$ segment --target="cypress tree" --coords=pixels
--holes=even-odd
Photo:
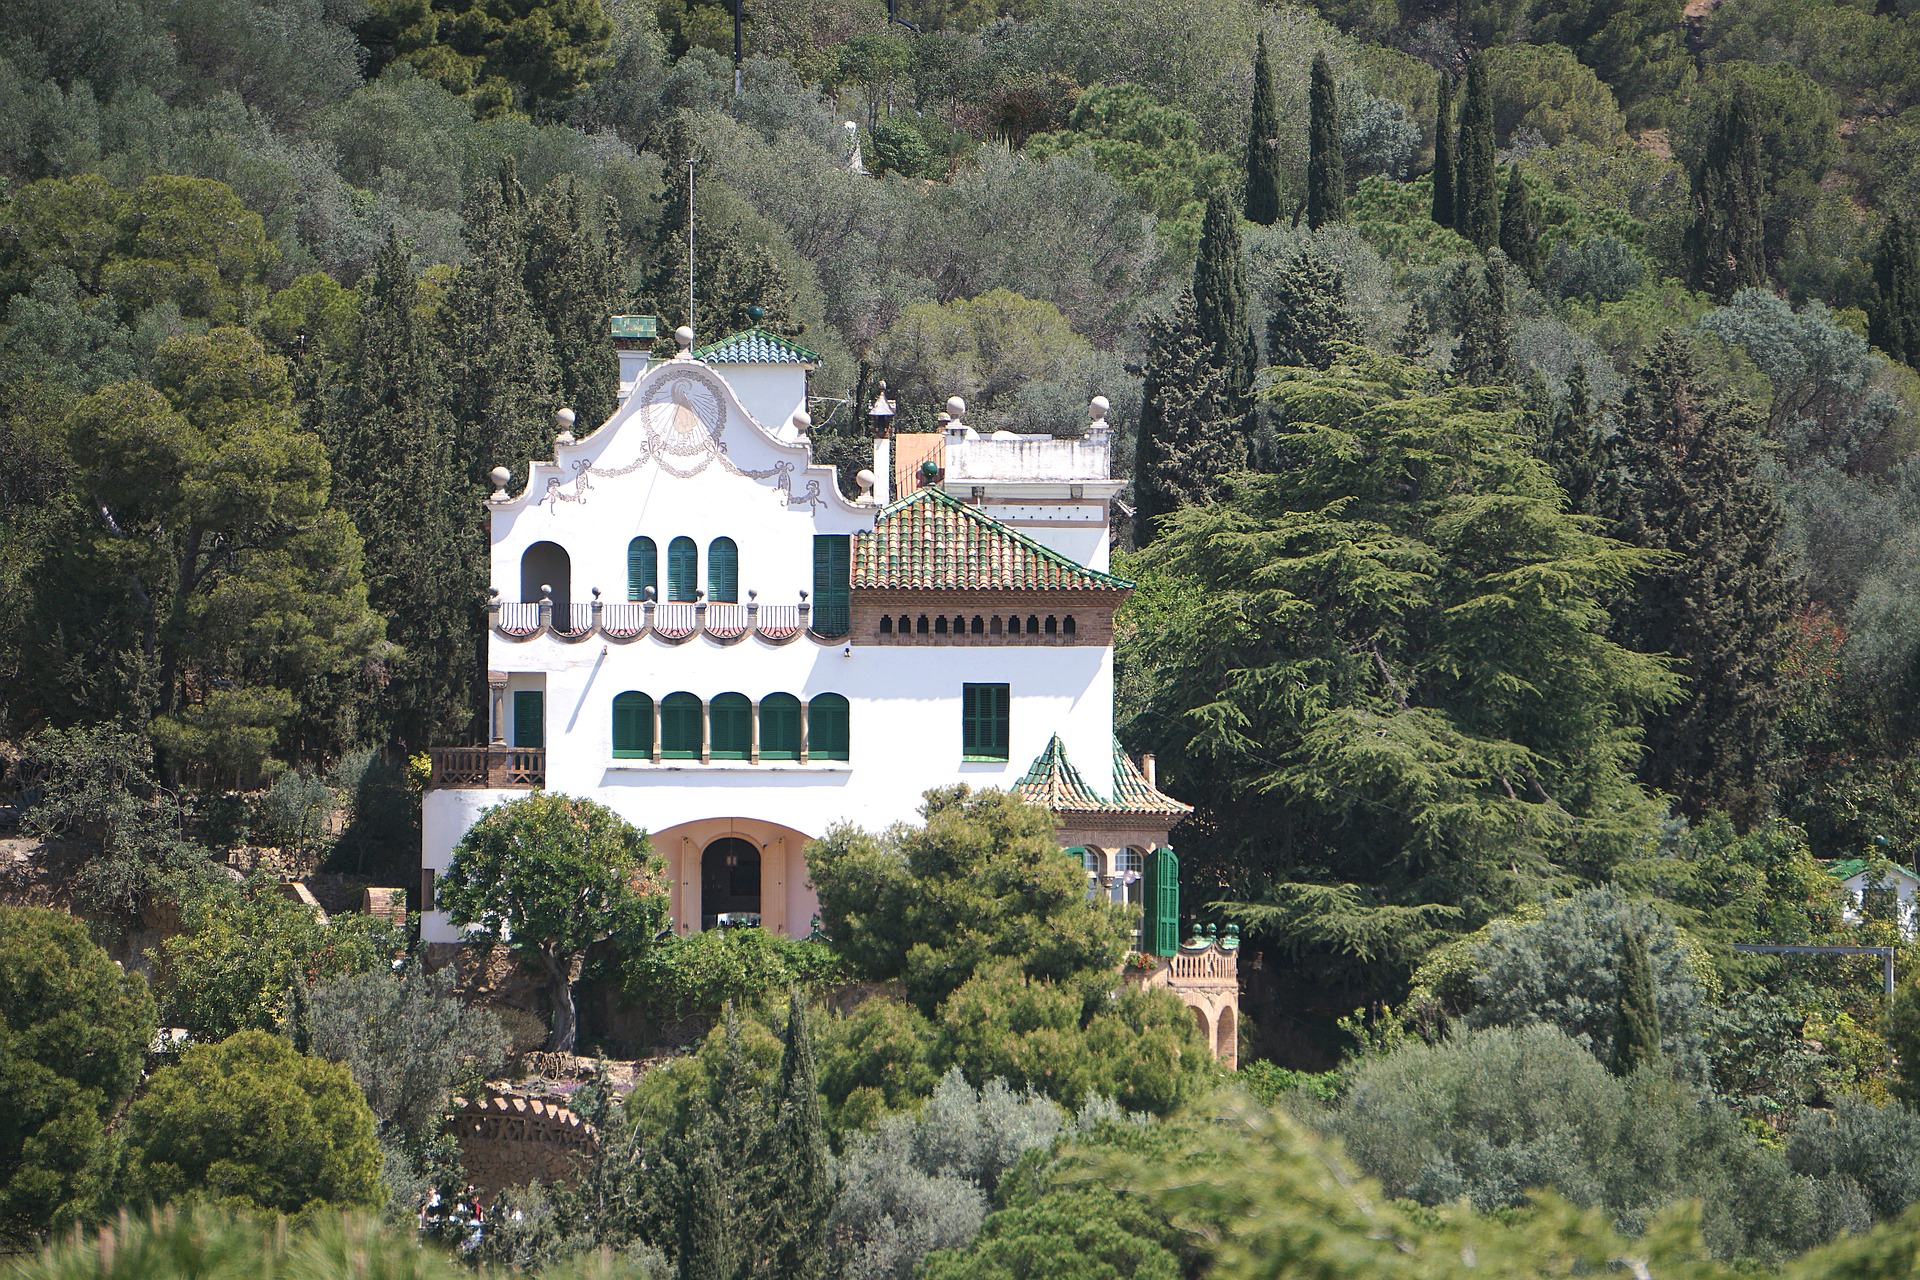
[[[1609,1068],[1616,1076],[1628,1076],[1641,1067],[1657,1061],[1661,1052],[1661,1031],[1650,965],[1644,940],[1638,933],[1622,928],[1617,945],[1615,1014]]]
[[[769,1261],[768,1273],[783,1280],[824,1280],[831,1270],[827,1229],[836,1196],[821,1113],[814,1052],[801,993],[796,987],[790,994],[789,1016],[784,1034],[776,1115],[768,1146],[767,1167],[779,1171],[776,1190],[768,1204],[768,1222],[762,1238]]]
[[[1522,169],[1515,163],[1510,169],[1499,222],[1499,245],[1511,264],[1522,272],[1529,281],[1537,280],[1539,274],[1538,235],[1533,206]]]
[[[1454,191],[1454,227],[1483,252],[1496,244],[1499,238],[1499,195],[1491,92],[1484,55],[1477,55],[1469,62],[1464,100],[1460,114],[1456,183]]]
[[[1490,251],[1482,267],[1463,260],[1457,265],[1452,281],[1459,340],[1453,356],[1454,378],[1469,385],[1487,385],[1507,380],[1511,365],[1511,328],[1508,299],[1506,260],[1498,249]]]
[[[1358,341],[1358,328],[1348,308],[1342,271],[1319,256],[1302,251],[1289,263],[1275,284],[1276,305],[1267,327],[1268,364],[1276,366],[1329,368],[1335,356],[1335,343]]]
[[[1443,70],[1439,76],[1438,101],[1434,131],[1434,160],[1432,172],[1432,220],[1441,226],[1454,227],[1456,210],[1455,191],[1456,163],[1454,151],[1453,86],[1451,76]]]
[[[785,1171],[768,1167],[766,1160],[769,1131],[764,1095],[745,1051],[738,1012],[730,1001],[725,1008],[725,1049],[719,1070],[708,1093],[696,1099],[686,1133],[664,1164],[673,1179],[672,1230],[676,1245],[677,1276],[682,1280],[745,1280],[754,1272],[753,1259],[766,1246],[763,1229],[768,1198]]]
[[[1133,539],[1142,548],[1153,541],[1164,518],[1187,503],[1210,502],[1222,494],[1225,476],[1244,468],[1247,449],[1242,412],[1233,404],[1211,346],[1200,334],[1193,295],[1184,293],[1169,316],[1151,318],[1145,325],[1146,359],[1135,371],[1143,377],[1143,398],[1135,462]]]
[[[1431,329],[1425,304],[1420,298],[1415,297],[1410,306],[1406,322],[1394,340],[1393,349],[1396,354],[1407,360],[1419,363],[1424,361],[1432,354]]]
[[[610,255],[596,248],[588,231],[585,199],[573,177],[556,178],[536,202],[529,219],[524,279],[535,308],[551,336],[562,399],[576,414],[582,435],[611,418],[617,399],[618,362],[609,333],[614,291]]]
[[[330,435],[335,499],[349,513],[364,539],[369,604],[388,619],[388,637],[395,642],[381,699],[383,727],[404,749],[417,750],[444,740],[469,719],[469,630],[487,576],[479,541],[466,533],[477,524],[476,496],[456,458],[448,385],[418,320],[418,293],[411,256],[392,230],[374,264],[361,308],[362,338]]]
[[[1897,212],[1891,215],[1876,245],[1872,263],[1874,287],[1867,306],[1870,340],[1891,358],[1920,367],[1920,233]]]
[[[1212,362],[1221,370],[1227,395],[1240,415],[1249,412],[1257,353],[1255,338],[1249,320],[1248,292],[1244,272],[1239,216],[1226,190],[1215,191],[1208,200],[1193,278],[1192,293],[1199,334],[1212,349]]]
[[[1279,148],[1280,130],[1268,56],[1263,34],[1258,37],[1254,69],[1253,101],[1245,156],[1246,184],[1244,215],[1249,222],[1264,226],[1273,225],[1280,217],[1282,176]]]
[[[1309,99],[1309,157],[1307,181],[1307,217],[1309,228],[1316,230],[1328,223],[1344,220],[1345,174],[1336,89],[1330,68],[1323,52],[1315,56],[1311,71]]]
[[[1763,286],[1766,278],[1760,141],[1752,123],[1752,109],[1747,92],[1742,88],[1720,109],[1692,183],[1693,218],[1686,239],[1691,284],[1724,304],[1741,288]]]
[[[465,204],[463,236],[470,256],[447,295],[443,340],[447,353],[458,463],[477,490],[495,465],[506,465],[523,484],[528,459],[552,456],[550,418],[558,403],[551,337],[535,313],[525,283],[527,202],[509,157],[494,178],[478,183]]]
[[[1737,396],[1705,387],[1687,339],[1670,332],[1646,355],[1623,406],[1621,428],[1611,448],[1618,475],[1608,481],[1614,537],[1664,556],[1614,608],[1615,635],[1636,651],[1672,655],[1686,684],[1683,698],[1646,718],[1642,780],[1674,796],[1680,810],[1692,818],[1720,808],[1743,824],[1766,813],[1778,754],[1776,727],[1783,707],[1779,669],[1797,602],[1794,579],[1783,548],[1785,524],[1780,504],[1762,475],[1755,440],[1761,419]]]
[[[1580,363],[1570,372],[1566,398],[1551,409],[1548,435],[1541,454],[1553,471],[1557,482],[1568,497],[1568,509],[1579,514],[1595,514],[1601,501],[1600,484],[1606,465],[1606,443],[1600,415],[1595,406],[1585,365]]]

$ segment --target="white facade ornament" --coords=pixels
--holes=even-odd
[[[505,502],[510,500],[505,487],[512,477],[509,469],[503,466],[497,466],[489,472],[489,477],[494,486],[494,491],[489,498],[490,502]]]
[[[562,445],[575,443],[575,437],[572,430],[576,420],[576,414],[571,408],[563,407],[555,413],[555,420],[557,428],[556,443]]]

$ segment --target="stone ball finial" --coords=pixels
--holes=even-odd
[[[862,469],[856,473],[856,483],[863,494],[870,494],[874,487],[876,480],[875,473],[870,469]]]
[[[946,404],[946,410],[952,420],[957,421],[963,420],[967,405],[962,397],[956,395],[949,398]]]
[[[766,312],[760,305],[750,305],[747,310],[748,317],[756,326],[764,319]]]
[[[490,471],[490,479],[496,488],[503,488],[511,478],[511,471],[506,466],[497,466]]]
[[[674,330],[674,337],[676,342],[683,351],[690,350],[695,340],[695,332],[690,326],[682,325]]]
[[[812,424],[811,416],[805,409],[796,411],[792,416],[791,423],[802,437],[808,434]]]
[[[1093,421],[1104,421],[1110,409],[1110,401],[1103,395],[1097,395],[1091,399],[1090,412]]]
[[[550,584],[543,583],[540,587],[543,601],[550,600],[552,593],[552,588]]]
[[[556,425],[563,430],[570,430],[576,421],[576,414],[571,408],[562,407],[555,414]]]

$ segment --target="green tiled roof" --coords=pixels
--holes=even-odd
[[[1848,879],[1865,871],[1868,865],[1865,859],[1854,858],[1830,862],[1827,866],[1828,874],[1839,880]],[[1890,863],[1890,869],[1920,882],[1920,876],[1913,869]]]
[[[695,350],[693,356],[708,363],[739,364],[803,364],[818,367],[821,357],[782,336],[758,325]]]
[[[857,589],[962,590],[971,589],[1108,591],[1132,589],[1132,582],[1084,566],[948,495],[930,484],[881,510],[872,531],[857,536],[852,585]]]
[[[1114,760],[1115,798],[1106,800],[1088,786],[1068,757],[1062,738],[1057,733],[1015,786],[1022,798],[1058,813],[1140,814],[1176,817],[1192,811],[1192,807],[1164,794],[1149,783],[1116,741],[1113,748]]]
[[[650,315],[615,315],[610,318],[612,337],[638,340],[653,339],[657,337],[657,317]]]

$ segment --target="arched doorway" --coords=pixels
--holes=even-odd
[[[562,547],[550,540],[532,544],[523,554],[521,576],[521,601],[534,604],[542,600],[542,586],[551,586],[554,608],[554,627],[563,630],[569,628],[571,605],[571,573],[569,553]]]
[[[760,925],[762,909],[761,880],[761,852],[758,846],[745,839],[729,835],[707,845],[701,856],[701,927],[708,930],[723,923]]]

